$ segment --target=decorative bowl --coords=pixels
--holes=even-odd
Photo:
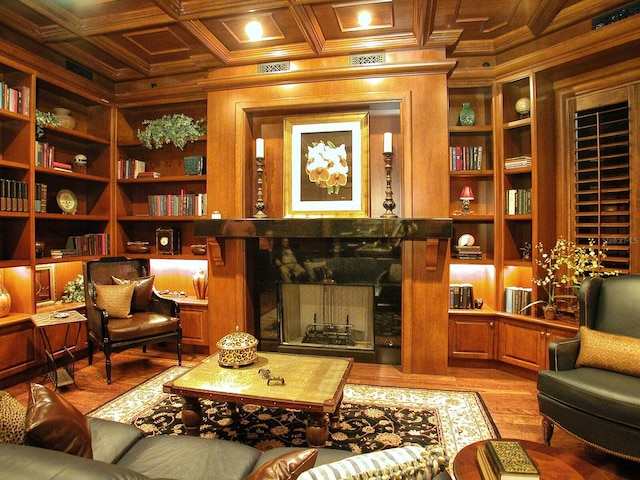
[[[218,362],[221,366],[236,367],[252,364],[257,360],[257,349],[258,341],[252,334],[237,331],[225,336],[217,342],[218,352]]]
[[[130,253],[149,253],[150,249],[149,242],[139,241],[131,241],[126,244],[126,251]]]
[[[202,255],[206,254],[207,247],[206,244],[194,244],[190,246],[191,252],[195,255]]]

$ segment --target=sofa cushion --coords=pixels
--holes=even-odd
[[[300,450],[284,453],[262,464],[244,479],[247,480],[294,480],[298,478],[301,473],[313,467],[315,463],[318,453],[317,449],[309,449]]]
[[[576,367],[590,367],[603,369],[640,377],[640,338],[636,338],[597,331],[581,325],[580,330],[580,350],[576,363]]]
[[[93,455],[93,459],[109,463],[117,463],[120,458],[138,441],[143,437],[143,433],[139,429],[132,425],[91,417],[87,417],[89,426],[91,431],[91,439]]]
[[[636,428],[640,423],[640,378],[606,370],[587,367],[572,370],[560,371],[539,371],[537,383],[539,391],[559,402],[595,416]]]
[[[8,392],[0,391],[0,443],[4,443],[23,444],[25,440],[26,416],[26,408],[10,395]]]
[[[84,415],[63,398],[42,385],[32,383],[28,400],[26,423],[26,444],[46,448],[88,458],[92,458],[91,434],[87,419]]]
[[[353,456],[336,462],[315,467],[301,474],[297,479],[302,480],[360,480],[364,478],[372,480],[380,479],[401,478],[406,480],[424,478],[427,470],[427,451],[421,446],[406,446]]]
[[[259,450],[244,444],[218,439],[208,439],[183,435],[159,435],[146,437],[137,442],[119,461],[118,465],[128,468],[152,478],[169,478],[179,480],[208,480],[214,478],[231,480],[236,479],[244,479],[252,470],[254,465],[261,454]]]
[[[139,311],[144,311],[148,309],[148,305],[152,294],[155,276],[154,275],[146,277],[142,277],[131,279],[125,279],[114,276],[111,277],[114,284],[119,285],[133,284],[135,286],[131,303],[132,312]]]
[[[96,295],[95,303],[98,308],[105,310],[110,318],[125,318],[129,317],[131,308],[131,303],[135,286],[134,284],[118,285],[103,285],[95,284],[94,287]]]
[[[113,465],[52,450],[24,445],[0,444],[0,464],[2,468],[1,478],[13,480],[149,480],[149,478],[137,472],[123,468],[117,465]]]

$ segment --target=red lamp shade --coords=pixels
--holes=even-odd
[[[460,194],[460,199],[463,200],[472,200],[474,199],[474,195],[472,189],[468,186],[464,186]]]

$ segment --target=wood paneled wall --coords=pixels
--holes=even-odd
[[[363,71],[344,67],[342,76],[337,74],[342,67],[329,64],[322,65],[332,71],[332,75],[297,73],[298,83],[262,86],[248,85],[231,88],[227,82],[214,78],[211,85],[226,85],[208,93],[208,167],[209,210],[219,210],[225,218],[250,216],[254,213],[255,167],[253,141],[260,136],[265,138],[266,163],[265,182],[266,214],[276,218],[282,216],[282,136],[278,127],[286,115],[369,109],[372,105],[395,104],[400,111],[397,120],[380,121],[371,136],[371,216],[379,216],[384,210],[381,206],[384,195],[385,179],[381,153],[382,143],[380,128],[390,128],[393,132],[398,168],[393,170],[399,187],[393,191],[403,209],[395,212],[402,217],[448,217],[448,184],[447,77],[451,64],[428,61],[402,66],[403,75],[381,78],[360,78]],[[447,366],[447,302],[438,300],[448,297],[447,242],[439,246],[439,259],[436,268],[427,268],[427,247],[425,242],[406,241],[403,246],[403,299],[402,370],[409,373],[445,374]],[[211,267],[209,292],[210,342],[212,346],[223,336],[233,331],[237,326],[251,332],[253,315],[249,277],[251,269],[246,263],[244,240],[224,240],[224,265]]]

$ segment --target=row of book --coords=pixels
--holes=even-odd
[[[507,170],[520,168],[531,167],[532,165],[532,160],[530,156],[522,155],[523,156],[510,157],[505,159],[505,169]]]
[[[0,211],[15,212],[24,212],[28,211],[28,188],[26,182],[9,179],[0,179]]]
[[[452,171],[473,170],[482,170],[483,166],[483,146],[449,146],[450,160],[450,168]]]
[[[47,184],[41,183],[36,183],[35,186],[34,212],[39,213],[46,213],[47,209],[47,195],[48,189]]]
[[[540,480],[540,472],[533,461],[520,442],[509,440],[487,440],[483,444],[479,445],[476,451],[477,460],[483,480]]]
[[[505,287],[505,311],[509,313],[516,313],[526,315],[530,315],[530,307],[525,309],[526,306],[532,302],[532,288],[528,287],[521,287],[511,286],[509,287]]]
[[[13,87],[7,85],[4,81],[0,80],[0,108],[5,109],[17,114],[29,115],[30,103],[30,90],[29,86],[21,85]]]
[[[202,216],[206,215],[207,209],[207,193],[187,193],[183,190],[180,194],[171,194],[149,195],[148,200],[149,216]]]
[[[531,213],[531,188],[522,188],[520,189],[510,189],[506,191],[506,208],[505,210],[507,215],[527,214]]]
[[[92,233],[88,234],[71,236],[67,238],[67,249],[75,249],[78,253],[78,255],[110,255],[110,250],[109,243],[110,235],[107,233]]]
[[[36,166],[48,168],[52,168],[55,170],[71,172],[72,170],[72,165],[67,163],[56,161],[56,147],[46,142],[36,141]]]
[[[473,309],[474,305],[473,286],[470,284],[463,283],[465,284],[449,284],[449,309]]]
[[[133,158],[120,158],[118,162],[118,170],[117,179],[125,179],[138,178],[139,174],[146,171],[146,164],[144,161]]]

